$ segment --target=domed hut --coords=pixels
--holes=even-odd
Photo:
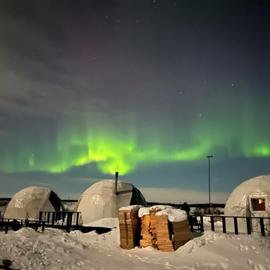
[[[258,176],[245,181],[235,188],[227,200],[224,212],[225,216],[253,217],[270,217],[270,174],[265,176]],[[237,218],[239,232],[246,233],[247,231],[247,222],[245,218]],[[257,231],[259,228],[259,223],[258,219],[252,219],[251,228],[253,231]],[[232,218],[228,218],[226,221],[228,231],[234,231],[234,226]],[[270,226],[267,223],[266,226]]]
[[[4,218],[15,219],[39,219],[39,215],[40,211],[47,211],[51,212],[60,211],[61,207],[61,201],[59,197],[53,191],[46,187],[36,186],[31,186],[26,188],[25,188],[18,192],[13,196],[11,200],[8,204],[4,214]]]
[[[119,181],[110,179],[99,181],[93,184],[87,189],[83,193],[79,199],[77,207],[77,211],[81,213],[81,222],[85,224],[104,218],[118,217],[118,209],[125,206],[132,205],[137,205],[135,204],[146,206],[146,201],[144,197],[140,191],[136,187],[129,183],[124,182],[119,180]]]

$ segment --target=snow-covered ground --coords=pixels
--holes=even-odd
[[[138,248],[130,250],[124,250],[119,247],[119,231],[117,219],[106,219],[95,223],[95,225],[110,226],[113,228],[109,233],[99,235],[94,232],[84,234],[79,231],[74,231],[70,233],[54,229],[46,229],[45,232],[37,232],[29,228],[24,228],[16,232],[9,231],[9,233],[0,232],[0,264],[3,259],[9,259],[13,262],[12,269],[85,269],[92,270],[96,269],[103,270],[126,269],[130,270],[163,269],[180,269],[184,270],[201,269],[230,270],[248,269],[257,270],[270,270],[270,241],[269,237],[263,238],[257,236],[221,234],[221,233],[205,232],[202,236],[194,238],[176,251],[170,253],[162,252],[149,248],[142,249]]]

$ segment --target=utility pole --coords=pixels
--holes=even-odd
[[[209,204],[209,211],[211,214],[211,178],[210,163],[210,159],[214,157],[213,155],[209,155],[207,156],[208,162],[208,188]]]

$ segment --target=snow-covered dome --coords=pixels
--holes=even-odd
[[[240,216],[247,217],[251,216],[264,217],[270,217],[270,175],[266,175],[264,176],[258,176],[250,179],[243,182],[233,190],[228,199],[225,207],[224,212],[225,216]],[[246,223],[245,219],[238,219],[239,231],[243,231],[246,232]],[[229,223],[229,227],[232,227],[233,225],[230,226],[231,221]]]
[[[40,211],[51,211],[49,212],[59,211],[61,207],[61,201],[59,197],[53,191],[46,187],[36,186],[32,186],[25,188],[18,192],[13,196],[11,200],[8,204],[4,214],[4,218],[17,219],[38,219]]]
[[[240,215],[242,216],[247,214],[250,196],[259,196],[261,195],[270,197],[270,175],[265,175],[267,176],[260,176],[252,178],[243,182],[233,190],[233,191],[230,195],[226,203],[225,210],[225,215],[236,215],[236,216]]]
[[[85,224],[104,218],[117,217],[118,213],[118,209],[125,206],[138,204],[141,205],[146,205],[145,199],[139,190],[131,184],[121,181],[117,181],[117,195],[115,189],[115,180],[109,179],[107,180],[102,180],[95,183],[85,190],[81,196],[78,202],[77,209],[78,212],[81,212],[81,220],[83,224]]]

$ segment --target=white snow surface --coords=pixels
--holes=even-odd
[[[149,215],[150,211],[153,210],[158,211],[156,210],[162,211],[160,210],[172,209],[172,207],[168,205],[155,205],[151,207],[143,207],[139,209],[139,213],[138,214],[140,218],[145,215]]]
[[[164,209],[160,211],[157,212],[156,215],[167,215],[170,222],[179,222],[187,219],[187,215],[185,211],[178,209],[173,209],[167,208],[169,209]]]
[[[117,218],[104,218],[102,219],[85,224],[84,225],[84,226],[101,227],[110,228],[114,228],[119,227],[119,222]]]
[[[134,211],[138,210],[143,206],[137,205],[130,205],[128,206],[127,206],[119,208],[119,210],[126,211]]]
[[[260,270],[270,270],[270,241],[269,237],[262,238],[257,236],[224,234],[207,231],[201,237],[196,237],[174,252],[162,252],[149,248],[136,248],[129,250],[124,250],[119,247],[119,227],[114,227],[118,219],[106,219],[106,224],[113,228],[110,232],[99,235],[95,232],[91,232],[84,234],[79,231],[74,231],[70,233],[55,229],[45,229],[45,232],[37,232],[29,228],[23,228],[16,232],[9,231],[8,234],[0,231],[0,264],[3,259],[9,259],[13,262],[12,269],[77,269],[100,270],[117,270],[121,269],[138,270],[159,269],[204,270],[208,269],[219,270],[237,270],[241,269]]]
[[[143,207],[139,209],[139,214],[138,212],[139,217],[141,217],[149,214],[151,210],[155,210],[158,211],[154,214],[157,215],[167,215],[170,222],[179,222],[187,219],[187,215],[185,211],[178,209],[173,208],[172,206],[166,205],[155,205],[151,207]]]
[[[149,215],[150,209],[151,208],[143,207],[139,209],[138,215],[140,218],[144,216],[145,215]]]

